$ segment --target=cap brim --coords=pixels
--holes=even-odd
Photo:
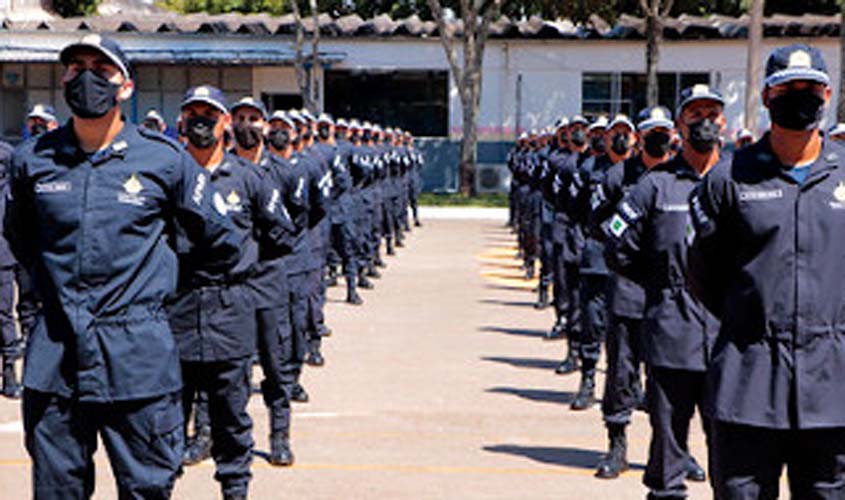
[[[723,106],[726,104],[723,98],[717,95],[713,94],[702,94],[704,95],[692,96],[681,102],[679,106],[678,105],[678,110],[682,110],[686,107],[694,102],[705,100],[709,100],[717,102]]]
[[[37,112],[32,112],[32,113],[27,114],[26,119],[35,118],[40,118],[45,120],[46,121],[57,121],[57,118],[53,115],[47,114],[49,113]]]
[[[293,121],[286,117],[280,116],[272,116],[268,119],[268,123],[272,123],[274,121],[280,121],[284,123],[290,127],[292,129],[296,127],[296,126]]]
[[[196,103],[202,103],[207,104],[217,109],[223,113],[228,115],[229,111],[223,103],[207,97],[196,96],[185,100],[181,103],[180,110],[191,104]]]
[[[631,129],[632,131],[635,130],[635,127],[631,121],[626,119],[622,119],[618,120],[615,120],[611,122],[608,126],[608,130],[620,124],[625,125]]]
[[[67,66],[70,56],[75,52],[82,49],[89,49],[99,52],[104,55],[115,64],[124,76],[125,78],[130,79],[131,75],[128,67],[118,55],[99,45],[82,42],[78,42],[64,47],[60,54],[60,61]]]
[[[656,119],[651,119],[645,120],[639,123],[637,129],[638,131],[643,132],[655,128],[664,127],[662,128],[673,129],[675,124],[671,121],[672,120],[655,118]]]
[[[783,84],[788,82],[802,80],[807,81],[811,81],[829,86],[830,84],[830,79],[828,75],[821,71],[809,68],[801,68],[799,69],[785,69],[774,73],[765,79],[765,85],[770,87]]]
[[[269,118],[268,117],[266,111],[260,107],[252,104],[244,103],[237,103],[230,108],[229,112],[234,113],[237,109],[245,107],[251,108],[256,110],[260,112],[265,120]]]

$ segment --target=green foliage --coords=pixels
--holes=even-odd
[[[63,17],[87,16],[95,13],[100,2],[100,0],[54,0],[52,5],[54,10]]]

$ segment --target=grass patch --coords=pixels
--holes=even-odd
[[[494,193],[480,194],[473,197],[468,197],[455,193],[444,194],[438,193],[423,193],[419,196],[418,203],[422,206],[458,206],[473,207],[496,208],[504,208],[508,207],[508,195],[503,193]]]

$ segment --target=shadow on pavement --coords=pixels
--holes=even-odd
[[[524,446],[508,444],[500,444],[502,445],[486,446],[482,449],[487,452],[520,456],[545,464],[558,465],[590,469],[594,469],[605,453],[600,451],[566,447],[546,447]],[[631,469],[644,470],[644,464],[631,463]]]
[[[519,328],[509,328],[493,326],[485,326],[479,328],[479,331],[486,332],[502,333],[504,334],[516,336],[531,337],[543,338],[547,332],[540,330],[535,330]]]
[[[492,299],[483,299],[478,302],[485,304],[510,306],[527,307],[533,307],[534,302],[530,301],[511,301]]]
[[[531,291],[533,294],[535,286],[528,281],[524,286],[513,286],[499,285],[485,284],[484,287],[486,289],[508,291],[515,291],[524,292]]]
[[[484,361],[500,363],[519,368],[533,368],[547,370],[554,370],[560,364],[559,360],[532,358],[518,358],[494,356],[480,358]]]
[[[517,396],[527,400],[560,404],[570,404],[573,400],[575,396],[575,392],[565,391],[561,391],[541,389],[525,389],[509,387],[494,387],[486,390],[487,393],[507,394]]]

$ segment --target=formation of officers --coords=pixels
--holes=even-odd
[[[610,449],[597,465],[596,477],[613,478],[628,468],[626,430],[635,409],[647,410],[652,432],[643,480],[650,499],[685,499],[687,480],[706,481],[706,474],[689,451],[688,436],[695,409],[699,410],[708,447],[707,461],[714,499],[777,499],[782,469],[786,466],[792,499],[845,499],[845,293],[845,124],[821,133],[820,124],[831,97],[830,81],[821,52],[803,44],[776,49],[768,59],[762,99],[770,114],[771,129],[756,143],[748,130],[738,133],[732,155],[723,148],[725,98],[705,84],[683,89],[675,115],[662,106],[642,110],[635,123],[623,115],[589,121],[580,116],[559,120],[552,129],[523,135],[508,160],[513,175],[510,224],[518,236],[519,251],[528,279],[539,262],[538,309],[553,305],[557,320],[546,337],[567,339],[567,351],[557,373],[580,372],[580,387],[570,406],[584,411],[595,403],[596,367],[605,341],[607,369],[601,406]],[[641,368],[644,364],[646,383],[643,390]]]
[[[263,373],[260,389],[270,420],[270,463],[284,467],[295,461],[290,446],[291,402],[309,400],[299,381],[304,363],[322,366],[321,338],[330,334],[323,315],[326,289],[344,276],[349,304],[363,304],[357,288],[371,288],[384,264],[380,248],[393,255],[410,229],[409,208],[418,227],[416,204],[423,160],[409,132],[298,111],[268,113],[260,102],[245,97],[230,106],[221,90],[208,85],[191,88],[182,99],[178,142],[163,135],[164,121],[152,111],[139,127],[124,120],[119,106],[133,95],[133,72],[118,43],[92,34],[62,50],[64,96],[74,118],[59,127],[49,106],[35,106],[27,119],[27,133],[33,137],[11,153],[3,227],[9,248],[0,248],[0,308],[11,311],[11,286],[18,268],[20,325],[26,336],[23,389],[15,382],[13,361],[21,350],[12,319],[3,316],[4,394],[22,398],[26,447],[31,457],[34,498],[88,498],[94,493],[94,454],[99,438],[106,447],[121,498],[168,499],[182,466],[212,456],[224,499],[247,498],[253,445],[252,422],[247,412],[253,363],[259,362]],[[186,442],[188,416],[194,414],[194,435]]]

